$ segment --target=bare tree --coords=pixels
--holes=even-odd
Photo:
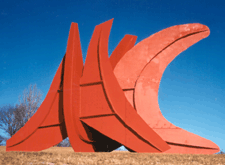
[[[16,104],[16,106],[9,105],[0,107],[0,129],[4,131],[7,135],[8,136],[4,136],[0,135],[0,142],[5,141],[9,138],[13,136],[19,129],[23,127],[26,123],[33,115],[37,110],[40,105],[42,95],[40,90],[37,88],[36,84],[34,85],[30,85],[29,88],[24,90],[22,95],[19,96],[18,104]],[[68,137],[61,142],[56,146],[60,147],[67,147],[71,146]]]
[[[15,117],[14,113],[16,110],[17,109],[13,106],[11,105],[8,105],[0,107],[0,111],[1,119],[0,127],[4,132],[8,133],[8,134],[10,137],[18,130],[18,126],[16,122],[15,121]]]
[[[37,110],[40,105],[41,100],[42,96],[41,91],[37,88],[36,83],[34,86],[30,85],[29,88],[24,90],[22,96],[19,96],[19,104],[16,105],[16,107],[18,110],[16,112],[16,120],[19,120],[17,121],[20,125],[24,126],[26,122],[30,119]]]
[[[16,104],[16,106],[9,105],[0,107],[0,129],[4,131],[9,137],[13,136],[19,129],[25,125],[25,124],[32,116],[37,110],[40,104],[42,95],[40,90],[37,88],[36,84],[34,85],[30,85],[29,88],[24,90],[22,96],[19,96],[19,104]],[[0,135],[0,139],[6,137],[1,136]]]

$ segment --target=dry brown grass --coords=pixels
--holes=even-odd
[[[41,152],[5,152],[5,147],[1,145],[0,150],[0,164],[2,165],[6,164],[9,165],[14,164],[18,165],[23,164],[34,165],[38,164],[59,165],[67,165],[71,164],[78,165],[98,165],[105,164],[109,165],[136,164],[147,165],[145,164],[154,165],[198,165],[202,164],[213,165],[225,165],[225,155],[200,155],[178,154],[161,154],[139,153],[133,153],[122,151],[113,152],[109,153],[77,153],[73,152],[72,148],[68,147],[68,148],[55,147],[45,150]]]

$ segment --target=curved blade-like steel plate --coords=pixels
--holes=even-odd
[[[113,69],[114,69],[116,65],[127,51],[129,51],[134,45],[137,39],[137,36],[129,35],[125,35],[124,37],[117,46],[112,53],[110,57],[110,62]]]
[[[81,107],[80,102],[80,78],[82,74],[83,66],[83,64],[81,48],[79,35],[78,26],[76,23],[72,23],[69,35],[66,53],[65,60],[64,80],[63,87],[63,95],[64,99],[63,102],[64,112],[66,127],[69,139],[74,151],[79,152],[94,152],[93,146],[89,143],[93,141],[89,138],[89,136],[84,127],[79,119],[80,107]],[[90,131],[89,134],[91,134]]]
[[[38,151],[46,149],[53,146],[57,144],[67,137],[67,134],[64,121],[62,104],[63,100],[61,91],[62,87],[61,85],[62,83],[63,64],[64,60],[63,60],[60,65],[53,80],[48,93],[45,99],[37,111],[23,127],[6,142],[6,151]]]
[[[82,103],[81,120],[88,125],[101,133],[106,136],[122,144],[128,148],[134,151],[141,152],[161,152],[169,149],[168,145],[145,123],[132,107],[126,99],[113,73],[108,57],[107,48],[108,38],[110,31],[112,20],[111,20],[97,26],[101,29],[99,43],[99,48],[95,50],[97,50],[96,56],[87,56],[87,58],[81,83],[81,93]],[[86,65],[91,63],[88,62],[93,61],[92,65]]]

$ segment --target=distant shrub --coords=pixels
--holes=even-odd
[[[221,150],[221,151],[216,154],[225,154],[225,152]]]
[[[63,140],[63,141],[56,145],[58,147],[71,147],[71,146],[68,136],[67,138]]]

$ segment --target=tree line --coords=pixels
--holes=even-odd
[[[10,104],[6,105],[0,106],[0,129],[2,133],[1,135],[0,133],[0,143],[1,145],[5,144],[6,140],[7,140],[13,136],[19,129],[23,127],[26,123],[33,115],[38,109],[41,103],[42,99],[42,93],[40,89],[38,89],[36,84],[32,85],[32,83],[30,86],[23,91],[22,95],[20,95],[18,99],[18,103],[15,105]],[[62,147],[66,147],[70,146],[70,143],[68,138],[66,138],[56,146]]]

